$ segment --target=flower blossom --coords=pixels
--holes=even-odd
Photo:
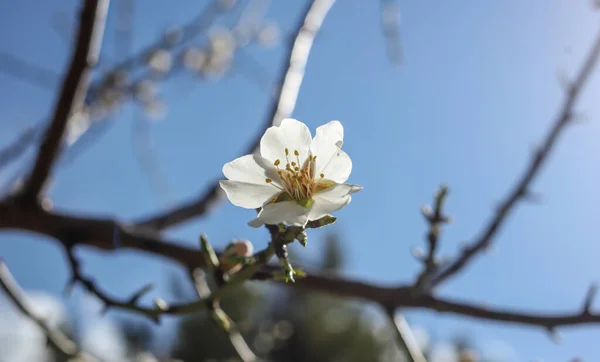
[[[352,171],[352,160],[341,148],[343,141],[343,127],[339,121],[332,121],[317,128],[315,137],[312,138],[310,130],[305,124],[294,119],[286,118],[279,125],[268,128],[260,141],[260,152],[240,157],[224,165],[223,172],[227,180],[220,181],[220,185],[234,205],[249,209],[260,209],[258,216],[247,224],[253,227],[259,227],[265,224],[284,224],[296,226],[305,226],[308,221],[318,219],[342,208],[351,202],[351,194],[361,190],[361,186],[344,183]]]

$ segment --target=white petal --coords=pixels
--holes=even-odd
[[[315,137],[311,143],[311,151],[313,155],[317,156],[316,165],[316,175],[320,174],[325,166],[338,149],[342,147],[344,134],[344,130],[342,124],[336,120],[328,123],[317,128]]]
[[[260,146],[261,155],[272,163],[279,159],[285,169],[286,159],[285,149],[289,149],[289,161],[297,162],[294,153],[295,150],[299,151],[301,164],[307,159],[312,139],[310,131],[305,124],[294,119],[286,118],[281,122],[280,126],[269,127],[261,139]]]
[[[352,162],[349,156],[341,149],[337,148],[335,153],[331,156],[327,163],[323,165],[322,169],[318,171],[318,165],[315,178],[322,173],[324,174],[324,178],[331,180],[337,183],[344,183],[349,177],[352,170]],[[317,158],[318,163],[319,158]]]
[[[231,203],[237,206],[249,209],[254,209],[260,207],[276,195],[281,192],[279,189],[269,184],[260,185],[236,181],[223,180],[219,182],[221,187],[225,192]]]
[[[246,183],[250,183],[262,186],[267,185],[266,178],[271,178],[275,183],[279,185],[278,181],[279,177],[275,168],[272,163],[266,160],[258,154],[250,154],[238,158],[224,165],[222,171],[226,178],[232,181],[237,181]]]
[[[283,223],[287,225],[300,226],[304,226],[308,220],[308,215],[310,210],[299,205],[294,201],[287,201],[283,202],[279,202],[272,204],[265,205],[261,210],[256,218],[248,223],[249,226],[257,228],[265,224],[276,224]]]
[[[324,216],[332,213],[342,208],[351,202],[351,196],[347,195],[340,198],[328,199],[317,196],[313,197],[314,201],[309,216],[309,220],[316,220]]]
[[[342,208],[351,202],[351,194],[362,190],[362,186],[349,184],[338,184],[314,195],[313,197],[314,203],[313,203],[309,217],[310,220],[315,220],[332,213]]]

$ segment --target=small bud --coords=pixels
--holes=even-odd
[[[228,272],[232,274],[238,271],[242,268],[242,264],[240,263],[239,258],[250,257],[254,254],[254,249],[253,244],[247,240],[239,240],[233,242],[228,245],[223,253],[220,258],[220,266],[221,270]]]
[[[304,231],[302,231],[302,232],[296,235],[296,240],[298,240],[300,244],[304,247],[308,246],[307,245],[308,239],[307,233]]]
[[[433,213],[433,212],[430,206],[429,205],[425,205],[421,207],[421,212],[425,218],[430,219]]]
[[[154,301],[154,304],[156,308],[162,311],[164,311],[168,309],[168,304],[161,298],[157,297]]]

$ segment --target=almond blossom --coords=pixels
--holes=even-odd
[[[260,152],[240,157],[224,165],[223,172],[227,180],[220,181],[220,185],[234,205],[249,209],[260,209],[257,217],[248,223],[251,227],[259,227],[265,224],[283,224],[297,226],[305,226],[308,221],[318,219],[342,208],[351,202],[351,194],[361,190],[361,186],[345,183],[352,171],[352,162],[349,156],[341,149],[344,133],[343,127],[339,121],[332,121],[317,128],[315,137],[313,139],[309,128],[303,123],[294,119],[285,118],[279,126],[268,127],[260,142]]]

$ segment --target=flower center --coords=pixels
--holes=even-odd
[[[322,173],[315,177],[316,156],[309,154],[307,159],[303,162],[300,162],[300,154],[298,150],[294,150],[295,160],[290,160],[290,154],[289,149],[285,148],[286,161],[285,168],[282,168],[281,160],[277,159],[274,163],[280,179],[282,194],[276,196],[270,203],[282,201],[296,200],[297,203],[305,207],[309,207],[312,203],[312,195],[327,188],[333,186],[334,182],[324,179],[325,175]],[[266,183],[272,183],[271,179],[267,178]]]

